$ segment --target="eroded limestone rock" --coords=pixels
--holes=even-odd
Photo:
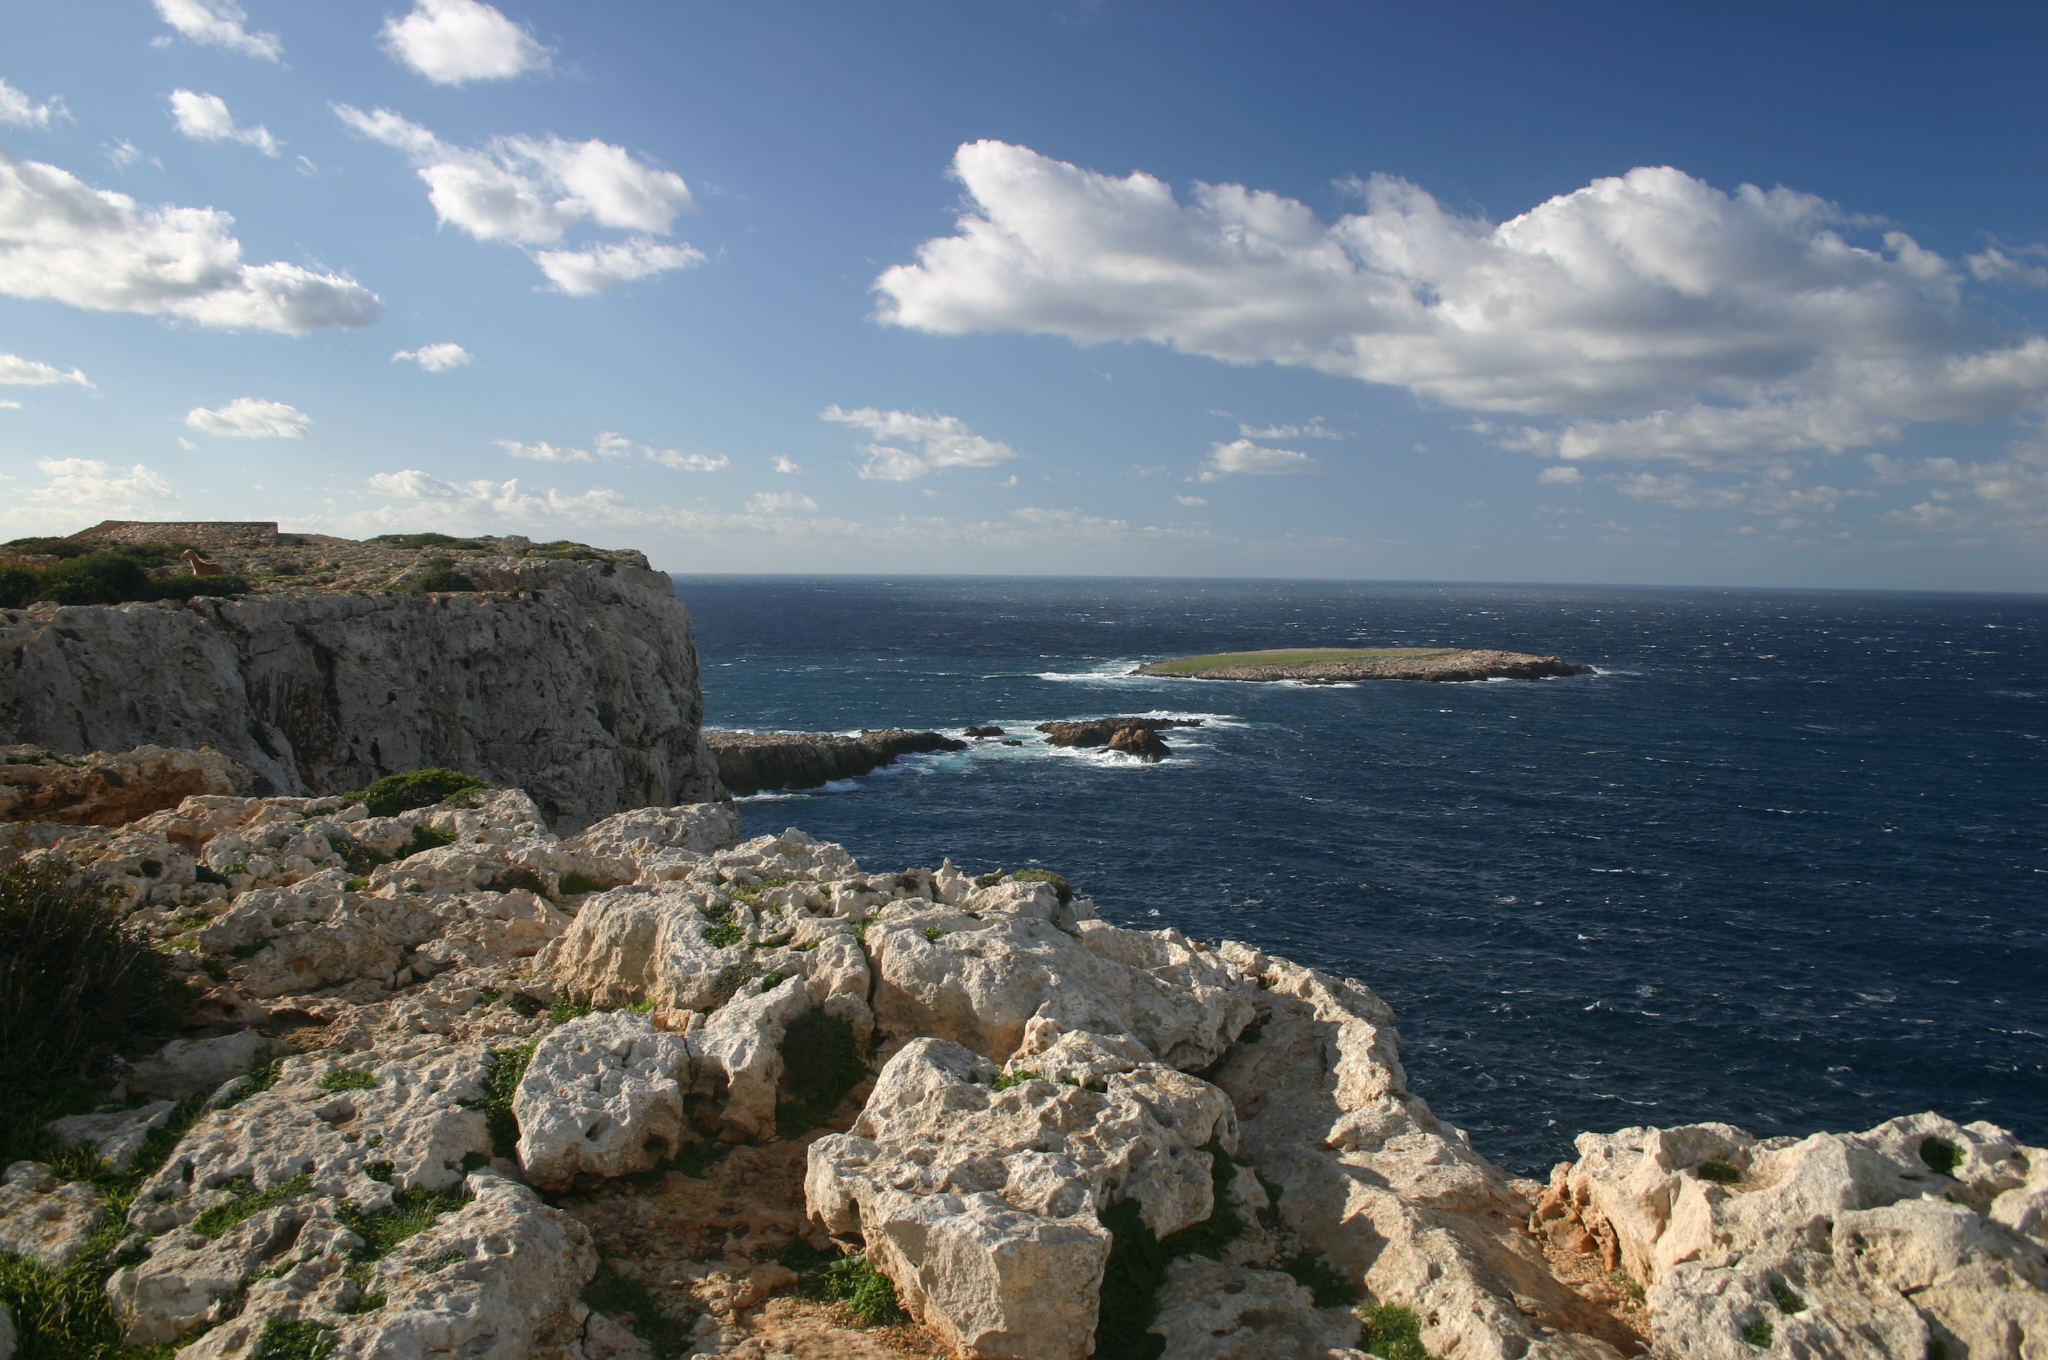
[[[674,1154],[684,1142],[684,1093],[695,1088],[696,1057],[683,1037],[657,1030],[644,1015],[625,1011],[582,1016],[557,1028],[540,1041],[518,1087],[513,1107],[520,1129],[518,1155],[530,1182],[549,1189],[566,1187],[579,1173],[610,1177],[642,1172]]]
[[[36,1261],[51,1271],[62,1271],[106,1219],[103,1197],[88,1183],[59,1180],[45,1164],[23,1161],[8,1166],[0,1192],[0,1251]]]

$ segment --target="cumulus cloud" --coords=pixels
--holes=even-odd
[[[508,79],[533,69],[546,69],[550,54],[521,27],[491,5],[475,0],[418,0],[410,14],[388,19],[381,31],[382,44],[392,58],[435,83],[457,85],[476,80]]]
[[[676,214],[694,209],[694,199],[683,177],[634,158],[622,147],[597,140],[571,142],[558,137],[497,136],[480,148],[458,148],[386,108],[368,112],[340,103],[334,111],[352,130],[404,153],[415,166],[440,221],[481,239],[506,241],[529,251],[556,288],[579,296],[597,293],[624,282],[699,264],[705,256],[687,244],[654,240],[669,233]],[[597,226],[634,232],[627,240],[543,250],[584,220]]]
[[[224,99],[216,95],[196,93],[182,88],[174,91],[169,98],[175,124],[179,132],[191,139],[207,141],[232,141],[251,146],[272,157],[279,156],[281,144],[263,125],[245,127],[237,125]]]
[[[723,470],[730,466],[731,459],[727,455],[696,452],[686,453],[671,449],[659,449],[643,448],[642,453],[649,460],[672,469],[693,472],[713,472]]]
[[[1263,427],[1257,427],[1245,422],[1239,422],[1239,432],[1242,437],[1258,440],[1309,438],[1340,440],[1346,436],[1341,432],[1328,428],[1319,417],[1303,424],[1279,424]]]
[[[1184,507],[1197,507],[1209,504],[1208,499],[1200,496],[1176,494],[1174,498],[1175,502]]]
[[[1228,443],[1217,443],[1196,477],[1199,481],[1214,481],[1228,475],[1284,475],[1318,473],[1323,466],[1310,456],[1299,451],[1258,446],[1249,439],[1242,438]]]
[[[28,127],[45,128],[70,117],[61,98],[53,97],[44,104],[36,104],[22,91],[12,86],[4,79],[0,79],[0,124]]]
[[[1561,465],[1547,467],[1541,470],[1538,477],[1540,483],[1554,485],[1582,485],[1586,480],[1583,470],[1575,466]]]
[[[1671,167],[1645,167],[1589,184],[1499,224],[1450,212],[1417,185],[1382,176],[1358,186],[1367,209],[1326,225],[1302,202],[1236,185],[1197,184],[1185,204],[1152,175],[1104,176],[998,141],[961,146],[952,167],[973,201],[954,235],[931,240],[876,280],[880,320],[932,332],[1017,331],[1063,335],[1081,344],[1140,339],[1234,363],[1283,363],[1403,388],[1430,402],[1477,411],[1564,418],[1565,426],[1495,427],[1496,437],[1558,458],[1652,458],[1733,467],[1795,451],[1833,450],[1892,438],[1910,421],[1991,419],[2038,407],[2048,392],[2048,341],[2001,334],[1964,305],[1964,271],[1895,230],[1864,246],[1849,238],[1862,225],[1827,200],[1785,188],[1721,191]]]
[[[578,448],[560,448],[544,442],[528,444],[512,440],[499,440],[494,441],[511,456],[536,462],[592,462],[592,455],[586,450]]]
[[[1844,498],[1874,496],[1872,492],[1860,490],[1846,491],[1823,485],[1803,487],[1793,484],[1789,472],[1732,485],[1701,484],[1689,473],[1665,475],[1639,472],[1618,477],[1615,488],[1624,495],[1639,501],[1665,504],[1677,509],[1738,510],[1767,515],[1832,514]]]
[[[415,350],[402,350],[393,354],[392,362],[407,361],[415,363],[426,372],[439,373],[470,364],[474,357],[460,345],[452,342],[442,342],[422,346]]]
[[[636,236],[622,243],[597,243],[585,249],[545,250],[534,252],[533,259],[560,291],[579,297],[604,292],[623,283],[677,269],[690,268],[705,261],[704,253],[685,243],[671,244]]]
[[[139,462],[124,471],[98,459],[41,459],[36,466],[50,479],[44,486],[26,492],[29,499],[59,505],[106,507],[145,507],[177,498],[170,483],[161,475]]]
[[[755,494],[748,499],[747,506],[750,511],[761,514],[816,511],[819,507],[816,501],[806,494],[792,492],[764,492]]]
[[[495,441],[511,456],[538,462],[591,462],[599,458],[610,460],[635,457],[677,470],[696,472],[720,471],[730,466],[731,460],[725,455],[681,451],[640,444],[615,432],[602,430],[593,442],[593,449],[555,447],[545,442],[529,444],[511,440]]]
[[[2036,538],[2048,533],[2048,448],[2035,444],[2015,445],[2004,458],[1974,461],[1953,458],[1897,459],[1874,453],[1867,460],[1882,481],[1895,484],[1929,484],[1927,499],[1882,517],[1889,522],[1932,532],[1980,532],[1993,529],[2016,530]]]
[[[345,276],[317,273],[291,264],[244,265],[230,215],[213,209],[141,208],[126,194],[94,189],[60,168],[32,161],[15,161],[0,150],[0,293],[26,298],[46,298],[88,309],[174,315],[207,326],[292,332],[368,326],[382,314],[383,304],[375,294]]]
[[[775,471],[781,474],[800,474],[803,470],[801,466],[786,456],[776,454],[772,459],[772,464]]]
[[[276,35],[264,32],[248,32],[246,12],[233,0],[154,0],[162,20],[189,40],[206,45],[216,46],[273,62],[281,61],[282,47]]]
[[[0,353],[0,384],[21,385],[46,385],[62,383],[73,383],[88,387],[94,386],[80,370],[75,368],[67,373],[53,366],[6,353]]]
[[[185,423],[195,430],[220,437],[301,439],[305,437],[312,422],[306,414],[284,403],[245,397],[235,399],[219,409],[194,408],[185,416]]]
[[[960,418],[865,407],[847,411],[835,404],[820,412],[818,418],[866,429],[877,441],[858,446],[867,457],[858,470],[859,477],[872,480],[909,481],[949,468],[998,466],[1019,456],[1005,443],[976,435]]]

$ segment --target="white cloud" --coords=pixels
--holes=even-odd
[[[1174,498],[1176,503],[1184,507],[1197,507],[1209,504],[1208,499],[1200,496],[1176,494]]]
[[[1888,512],[1884,520],[1935,532],[1976,532],[1991,529],[2018,530],[2035,538],[2048,531],[2048,446],[2023,444],[2012,447],[2005,458],[1968,462],[1947,456],[1907,461],[1873,453],[1867,460],[1883,482],[1897,484],[1930,483],[1929,498],[1902,511]]]
[[[800,474],[803,470],[801,466],[786,456],[776,454],[771,460],[775,471],[781,474]]]
[[[0,293],[26,298],[47,298],[87,309],[165,314],[220,328],[254,328],[290,332],[368,326],[383,313],[381,299],[350,279],[282,263],[245,265],[240,244],[230,233],[234,218],[218,210],[173,207],[142,209],[127,194],[93,189],[62,169],[33,161],[15,161],[0,150]]]
[[[392,361],[408,361],[416,363],[426,372],[439,373],[470,364],[474,357],[460,345],[452,342],[442,342],[422,346],[415,350],[402,350],[392,355]]]
[[[52,366],[6,353],[0,353],[0,384],[19,385],[47,385],[61,383],[73,383],[88,387],[94,386],[80,370],[75,368],[68,373]]]
[[[784,513],[793,511],[812,512],[819,508],[818,503],[806,494],[789,492],[764,492],[755,494],[748,499],[747,506],[750,511],[757,514]]]
[[[276,35],[264,32],[251,33],[246,29],[247,13],[233,0],[154,0],[162,20],[189,40],[207,45],[217,46],[274,62],[281,60],[281,45]]]
[[[21,409],[22,403],[18,401],[10,399],[0,400],[0,408],[9,409]]]
[[[1582,470],[1575,466],[1549,466],[1541,470],[1537,479],[1540,483],[1554,485],[1579,485],[1584,483],[1586,479]]]
[[[513,457],[540,462],[592,462],[592,455],[586,450],[575,448],[559,448],[545,442],[527,444],[512,440],[496,440],[497,444]]]
[[[1732,485],[1702,485],[1685,472],[1667,476],[1640,471],[1617,478],[1616,487],[1624,495],[1640,501],[1665,504],[1681,510],[1741,510],[1765,515],[1833,514],[1844,497],[1872,497],[1875,493],[1859,490],[1845,491],[1829,486],[1800,487],[1791,484],[1789,472]]]
[[[1198,184],[1185,205],[1156,177],[1098,175],[1017,146],[987,141],[961,146],[952,167],[974,202],[955,235],[924,242],[915,264],[893,267],[876,280],[881,320],[933,332],[1020,331],[1063,335],[1083,344],[1140,339],[1234,363],[1285,363],[1404,388],[1429,401],[1472,410],[1570,417],[1568,426],[1497,430],[1504,441],[1564,458],[1660,458],[1727,466],[1890,439],[1909,421],[1991,419],[2038,407],[2048,392],[2048,341],[1999,335],[1963,304],[1963,272],[1899,231],[1859,246],[1845,234],[1864,225],[1812,194],[1744,186],[1730,195],[1672,168],[1643,167],[1554,198],[1502,224],[1454,214],[1417,186],[1382,176],[1360,186],[1368,210],[1325,225],[1301,202],[1235,185]],[[1978,274],[2004,270],[1986,254]]]
[[[251,438],[304,438],[312,422],[305,413],[283,403],[245,397],[235,399],[217,410],[194,408],[185,416],[185,423],[195,430],[217,436]]]
[[[1242,439],[1216,444],[1197,477],[1201,481],[1213,481],[1227,475],[1283,475],[1316,473],[1323,470],[1321,464],[1307,454],[1293,450],[1266,448],[1255,445],[1251,439]]]
[[[341,103],[334,111],[351,129],[403,152],[416,168],[439,219],[483,240],[503,240],[528,250],[557,289],[576,295],[592,295],[624,282],[699,264],[706,257],[688,244],[656,241],[653,236],[667,235],[677,214],[695,209],[688,185],[680,176],[633,158],[624,148],[597,140],[571,142],[560,138],[496,137],[479,149],[457,147],[385,108],[369,113]],[[596,226],[635,232],[626,240],[547,250],[538,247],[560,241],[569,228],[587,219]]]
[[[159,474],[139,462],[124,472],[100,460],[75,459],[41,459],[36,466],[51,479],[45,487],[27,493],[34,499],[84,505],[144,505],[177,498],[169,482]]]
[[[550,54],[521,27],[492,6],[475,0],[417,0],[412,11],[401,18],[388,18],[380,34],[385,49],[395,60],[435,83],[456,85],[475,80],[507,79],[548,65]]]
[[[129,140],[122,138],[103,145],[106,153],[117,169],[125,169],[143,159],[143,152]]]
[[[22,91],[12,86],[4,79],[0,79],[0,123],[26,127],[47,128],[55,122],[66,120],[70,116],[61,99],[53,96],[47,103],[36,104]]]
[[[2031,256],[2038,260],[2048,258],[2048,248],[2036,245],[2017,248],[2010,251],[1994,246],[1981,253],[1965,256],[1965,263],[1973,277],[1982,282],[2007,284],[2018,287],[2048,287],[2048,269],[2038,264],[2027,264],[2013,256]]]
[[[254,147],[270,157],[279,156],[281,143],[263,126],[243,127],[237,125],[224,99],[216,95],[196,93],[182,88],[174,91],[169,97],[175,124],[180,133],[193,140],[214,141],[230,140]]]
[[[671,449],[642,448],[641,452],[648,460],[675,470],[694,472],[714,472],[729,468],[731,461],[729,456],[708,454],[698,452],[684,453]]]
[[[1304,437],[1332,440],[1342,440],[1345,436],[1342,432],[1329,429],[1319,417],[1304,424],[1280,424],[1264,427],[1256,427],[1244,422],[1239,422],[1239,434],[1246,438],[1258,440],[1287,439]]]
[[[583,250],[537,250],[532,257],[561,292],[576,296],[587,296],[606,291],[622,283],[703,263],[706,255],[686,243],[674,244],[658,242],[646,237],[634,237],[622,243],[596,243]]]
[[[952,467],[994,467],[1019,456],[1005,443],[978,436],[958,417],[881,410],[870,407],[847,411],[834,404],[819,413],[819,418],[866,429],[878,442],[858,446],[868,457],[858,470],[859,477],[875,480],[908,481]],[[915,445],[915,451],[899,447],[901,443]]]

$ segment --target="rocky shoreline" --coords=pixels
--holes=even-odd
[[[0,1193],[0,1246],[52,1277],[104,1263],[104,1303],[131,1342],[170,1345],[189,1360],[258,1356],[287,1336],[351,1357],[451,1354],[615,1360],[665,1353],[745,1357],[937,1355],[1063,1360],[1141,1354],[1180,1360],[1428,1355],[1453,1360],[1659,1355],[2024,1356],[2012,1338],[2048,1335],[2048,1156],[1991,1127],[1918,1114],[1861,1134],[1758,1140],[1721,1124],[1587,1136],[1547,1187],[1505,1176],[1408,1086],[1392,1011],[1369,989],[1247,946],[1109,925],[1057,876],[874,871],[794,829],[745,841],[731,804],[639,808],[559,838],[524,793],[503,789],[380,818],[341,798],[192,796],[118,827],[19,822],[0,829],[18,855],[111,887],[129,925],[158,942],[198,993],[194,1035],[135,1065],[105,1105],[57,1127],[103,1156],[11,1165]],[[910,1325],[871,1327],[831,1282],[855,1276],[907,1309]],[[124,1157],[142,1180],[119,1214],[103,1188]]]
[[[1395,649],[1357,649],[1357,654],[1326,659],[1284,660],[1299,653],[1289,651],[1236,653],[1215,657],[1175,658],[1140,665],[1131,674],[1175,678],[1256,682],[1291,681],[1310,684],[1335,684],[1371,680],[1404,680],[1434,682],[1466,682],[1493,679],[1539,679],[1591,674],[1593,667],[1554,656],[1501,651],[1446,648],[1403,648]]]
[[[766,790],[796,790],[820,787],[831,781],[858,777],[895,762],[902,755],[967,749],[968,743],[936,732],[890,729],[864,729],[856,736],[829,733],[764,733],[706,730],[703,735],[717,762],[720,780],[729,793],[743,796]]]

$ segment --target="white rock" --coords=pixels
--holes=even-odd
[[[46,1126],[49,1133],[65,1146],[90,1142],[113,1171],[124,1172],[129,1169],[151,1132],[168,1124],[177,1102],[164,1099],[130,1110],[117,1110],[59,1118]]]
[[[51,1271],[62,1271],[106,1219],[103,1199],[88,1182],[61,1182],[44,1164],[18,1161],[7,1168],[4,1185],[0,1185],[0,1251],[36,1261]]]
[[[811,1215],[834,1234],[862,1233],[875,1264],[891,1276],[905,1305],[963,1354],[1068,1360],[1086,1355],[1093,1336],[1093,1306],[1110,1240],[1097,1215],[1116,1200],[1135,1199],[1148,1226],[1160,1237],[1209,1218],[1215,1207],[1208,1144],[1236,1147],[1235,1118],[1220,1090],[1158,1063],[1108,1075],[1104,1093],[1036,1078],[994,1091],[995,1071],[982,1056],[946,1040],[926,1038],[909,1042],[886,1066],[851,1132],[819,1139],[809,1150],[805,1194]]]
[[[752,984],[712,1014],[704,1024],[690,1034],[693,1046],[722,1071],[727,1091],[722,1116],[731,1127],[746,1137],[769,1139],[775,1136],[777,1093],[784,1069],[780,1046],[789,1023],[813,1008],[810,994],[802,977],[789,977],[767,992]]]
[[[1360,1322],[1346,1307],[1316,1309],[1311,1291],[1284,1273],[1224,1265],[1197,1255],[1174,1260],[1157,1297],[1159,1311],[1151,1331],[1167,1338],[1161,1360],[1348,1360],[1365,1354],[1353,1349],[1360,1337]]]
[[[218,1321],[234,1308],[245,1282],[293,1249],[316,1211],[326,1218],[329,1227],[340,1231],[321,1201],[307,1200],[268,1208],[212,1237],[185,1230],[174,1231],[150,1242],[148,1260],[116,1271],[106,1284],[107,1294],[125,1323],[125,1339],[131,1344],[157,1344],[171,1341]],[[351,1233],[344,1250],[361,1242]]]
[[[480,1044],[445,1045],[430,1037],[369,1053],[308,1055],[282,1060],[274,1087],[239,1098],[232,1088],[220,1098],[234,1102],[203,1116],[138,1194],[128,1219],[143,1230],[157,1233],[187,1222],[207,1208],[236,1198],[238,1189],[271,1190],[306,1174],[312,1193],[350,1199],[368,1212],[389,1206],[394,1188],[446,1189],[461,1182],[465,1157],[488,1158],[490,1141],[481,1105],[486,1054]],[[368,1089],[321,1089],[355,1073],[375,1078]]]
[[[2048,1335],[2048,1261],[2028,1199],[2048,1151],[2021,1147],[2002,1129],[1925,1114],[1894,1119],[1864,1133],[1758,1140],[1725,1124],[1580,1135],[1580,1161],[1559,1167],[1535,1217],[1558,1245],[1594,1252],[1648,1286],[1651,1332],[1660,1344],[1714,1360],[1752,1356],[1764,1329],[1790,1352],[1849,1357],[1929,1354],[2019,1357],[2012,1338]],[[1724,1164],[1720,1181],[1699,1174],[1709,1159]],[[1956,1160],[1950,1175],[1934,1167],[1944,1151]]]
[[[586,899],[558,944],[539,959],[559,993],[583,998],[600,1007],[615,1007],[652,998],[663,1011],[708,1010],[719,1001],[720,981],[724,971],[752,960],[743,945],[715,946],[705,941],[714,924],[702,911],[703,893],[681,885],[665,884],[654,887],[622,887]]]
[[[227,1081],[250,1071],[274,1048],[274,1042],[251,1030],[214,1038],[170,1041],[156,1054],[134,1065],[125,1082],[130,1089],[141,1093],[177,1099],[214,1091]]]
[[[519,1159],[529,1181],[544,1188],[563,1188],[582,1173],[611,1177],[642,1172],[675,1153],[684,1141],[683,1095],[695,1086],[693,1055],[683,1037],[657,1030],[645,1015],[621,1011],[593,1013],[562,1024],[540,1041],[519,1084],[512,1108],[520,1126]]]

